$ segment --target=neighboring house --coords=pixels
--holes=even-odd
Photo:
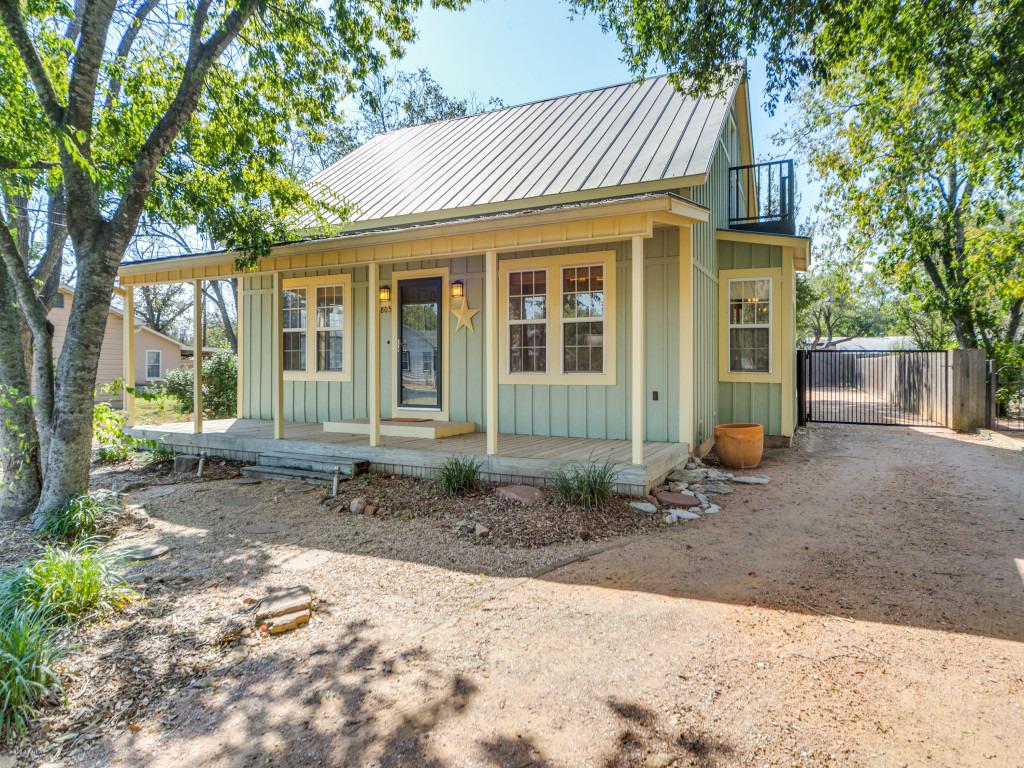
[[[143,325],[136,324],[135,337],[135,379],[139,386],[162,381],[167,371],[181,366],[182,346],[177,340]],[[96,386],[98,400],[111,400],[110,396],[99,391],[102,386],[124,376],[124,355],[123,312],[112,306],[109,312],[98,364]],[[56,360],[62,348],[74,294],[72,288],[61,286],[54,306],[48,316],[54,327],[53,351]],[[121,395],[114,395],[113,400],[120,403]]]
[[[122,265],[118,274],[124,288],[151,284],[240,277],[239,416],[249,421],[220,436],[173,433],[182,450],[228,450],[249,458],[302,429],[303,451],[366,458],[392,470],[420,474],[449,452],[479,454],[490,476],[538,481],[567,460],[614,461],[619,488],[644,491],[690,451],[706,451],[718,422],[760,422],[768,435],[791,437],[795,426],[795,271],[807,268],[811,241],[795,235],[793,162],[755,163],[746,77],[726,87],[721,98],[684,98],[662,76],[395,131],[376,137],[310,180],[310,191],[350,202],[355,213],[334,236],[279,245],[250,272],[236,276],[233,252],[214,252]],[[448,440],[420,440],[398,451],[390,437],[437,438],[465,434]],[[228,430],[223,424],[203,426],[200,416],[191,432]]]

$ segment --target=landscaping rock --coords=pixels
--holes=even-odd
[[[174,472],[180,474],[194,473],[197,469],[200,459],[198,456],[186,455],[176,455],[174,459],[173,468]]]
[[[454,527],[454,531],[457,536],[466,536],[472,531],[473,527],[472,523],[467,520],[459,520]]]
[[[707,515],[712,514],[716,514],[722,510],[718,505],[714,504],[710,504],[708,507],[703,510],[703,514]]]
[[[377,514],[378,508],[375,504],[366,504],[363,510],[363,514],[366,516],[373,516]]]
[[[703,483],[707,476],[705,469],[676,469],[668,476],[670,481],[687,484],[698,483]]]
[[[298,612],[304,611],[308,613],[311,609],[311,596],[309,588],[305,586],[296,586],[288,588],[272,591],[255,606],[255,619],[258,624],[272,618],[288,615]]]
[[[366,499],[362,497],[357,497],[350,502],[349,508],[351,513],[356,514],[362,514],[365,510],[368,503]]]
[[[736,483],[751,485],[765,485],[770,482],[770,478],[765,475],[749,475],[747,476],[733,476],[732,481]]]
[[[125,546],[114,548],[112,551],[129,563],[147,561],[155,559],[169,552],[169,547],[161,544],[137,544],[139,545]]]
[[[235,485],[253,485],[258,484],[263,481],[259,478],[243,477],[242,478],[238,478],[233,481]]]
[[[479,523],[477,523],[474,528],[474,535],[479,538],[483,538],[490,535],[490,529],[483,525]]]
[[[701,514],[687,510],[671,510],[671,513],[679,520],[685,520],[689,521],[701,519]]]
[[[632,501],[629,506],[641,512],[650,513],[656,513],[658,509],[655,504],[644,501]]]
[[[310,618],[310,611],[307,609],[292,612],[270,618],[265,622],[268,632],[272,635],[280,634],[292,630],[309,622]]]
[[[655,495],[659,503],[666,507],[687,508],[701,505],[699,499],[694,494],[668,491],[661,491]]]
[[[663,521],[667,524],[674,524],[679,521],[674,513],[669,513],[664,516]]]
[[[670,482],[668,486],[670,491],[680,493],[688,490],[689,486],[686,482]]]
[[[727,494],[732,493],[732,488],[720,482],[709,482],[704,485],[704,492],[707,494]]]
[[[730,473],[720,471],[720,470],[712,468],[706,468],[704,471],[708,480],[715,481],[725,481],[733,479],[734,475]]]
[[[115,487],[115,491],[124,494],[144,489],[148,484],[144,481],[131,481],[119,486]],[[2,768],[2,763],[0,763],[0,768]]]
[[[543,493],[540,489],[533,486],[523,485],[512,485],[497,488],[495,493],[498,497],[518,502],[524,504],[534,504],[543,500]]]
[[[677,756],[667,753],[654,753],[646,757],[643,764],[644,768],[669,768],[677,762]]]

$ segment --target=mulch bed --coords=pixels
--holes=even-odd
[[[453,529],[464,529],[466,539],[498,546],[534,548],[569,542],[601,540],[624,535],[641,533],[665,527],[661,515],[642,512],[630,507],[631,498],[613,495],[605,504],[589,510],[566,504],[551,490],[543,488],[544,500],[528,505],[494,496],[495,485],[490,485],[478,492],[456,497],[447,497],[439,493],[429,480],[369,473],[343,484],[337,498],[327,498],[324,503],[329,509],[340,511],[347,509],[352,499],[361,497],[377,507],[376,515],[403,519],[432,518]],[[477,537],[472,532],[478,523],[490,531],[487,536]]]

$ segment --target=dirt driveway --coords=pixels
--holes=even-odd
[[[402,536],[371,527],[341,539],[277,523],[272,509],[236,507],[246,521],[210,509],[194,491],[151,498],[146,504],[159,521],[147,535],[176,547],[162,579],[194,586],[184,601],[204,624],[269,584],[308,583],[324,602],[313,624],[289,634],[262,640],[245,661],[218,670],[194,686],[164,686],[154,671],[154,705],[141,721],[69,760],[72,764],[169,766],[332,765],[453,766],[1024,765],[1024,455],[939,430],[815,426],[795,450],[773,452],[763,467],[773,480],[767,487],[737,487],[714,517],[639,537],[587,545],[602,552],[539,576],[536,572],[587,547],[539,555],[475,545],[468,561],[453,549],[449,563],[415,556],[425,532],[412,527]],[[153,632],[173,633],[174,627],[154,624]],[[282,494],[277,507],[296,503]]]

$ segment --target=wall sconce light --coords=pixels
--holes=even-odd
[[[381,305],[380,309],[381,313],[391,312],[390,302],[391,300],[391,289],[389,285],[383,285],[379,287],[378,299]]]
[[[464,282],[461,280],[456,280],[451,283],[451,296],[454,298],[464,298]]]

